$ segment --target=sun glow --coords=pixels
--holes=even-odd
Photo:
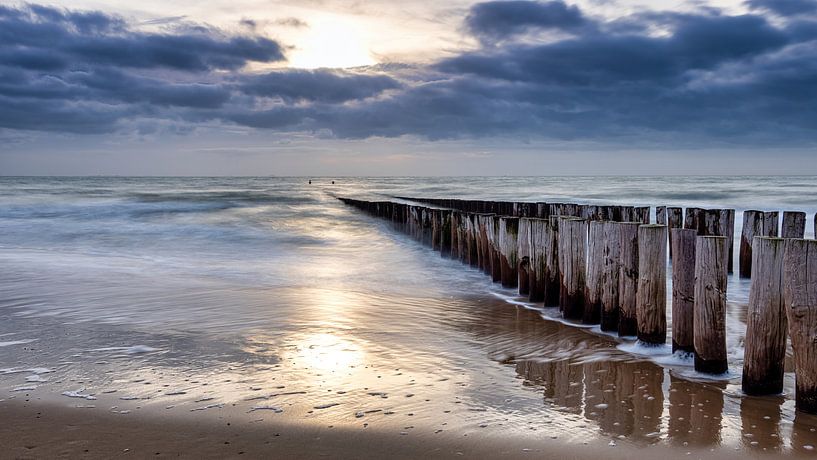
[[[309,28],[305,33],[303,38],[296,43],[295,49],[290,53],[289,62],[292,67],[312,69],[317,68],[345,68],[369,65],[377,63],[372,57],[363,34],[364,29],[362,24],[337,16],[327,17],[309,20]]]

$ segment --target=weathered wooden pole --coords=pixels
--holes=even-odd
[[[549,219],[543,219],[537,218],[528,220],[529,230],[529,255],[528,272],[529,300],[532,302],[543,302],[545,298],[545,285],[548,274],[548,268],[546,256],[547,252],[547,247],[550,243],[550,226]],[[522,225],[520,221],[520,236]]]
[[[618,330],[620,336],[637,336],[637,296],[639,273],[639,255],[638,232],[640,223],[630,222],[624,222],[619,225],[620,239],[620,263],[619,286],[619,323]]]
[[[527,217],[520,217],[518,223],[517,252],[517,264],[519,295],[530,295],[530,272],[532,271],[531,262],[531,219]],[[521,210],[528,211],[529,207],[522,207]]]
[[[671,249],[675,255],[672,266],[672,350],[693,353],[694,349],[693,337],[694,319],[695,254],[697,231],[693,229],[674,229],[671,234]]]
[[[728,273],[733,273],[734,257],[734,233],[735,209],[720,209],[719,223],[720,233],[721,236],[726,236],[728,239],[727,245],[728,249]]]
[[[633,216],[633,221],[637,222],[641,222],[643,224],[650,224],[650,211],[651,209],[648,205],[643,207],[635,207],[633,210],[634,215]]]
[[[461,226],[462,212],[458,211],[451,211],[450,216],[450,238],[451,250],[449,255],[451,259],[461,260],[461,244],[462,244],[460,235],[461,231]]]
[[[790,211],[783,211],[781,238],[796,238],[800,239],[804,238],[806,222],[806,215],[804,212]]]
[[[547,268],[545,277],[544,300],[544,305],[554,307],[560,305],[561,286],[559,246],[559,216],[553,215],[548,218],[548,223],[550,228],[549,235],[549,244],[546,244],[545,255],[546,264]]]
[[[441,230],[440,241],[440,253],[442,257],[450,258],[452,255],[452,223],[451,219],[452,215],[452,211],[448,210],[440,210],[438,211]]]
[[[589,221],[589,228],[588,253],[587,260],[585,286],[585,305],[582,320],[584,324],[599,324],[601,317],[601,305],[602,289],[601,278],[604,261],[603,252],[604,243],[603,239],[604,235],[603,222],[599,221]]]
[[[725,324],[726,316],[727,260],[728,254],[726,237],[718,236],[699,236],[696,242],[695,281],[694,300],[694,326],[695,370],[703,373],[720,374],[727,371],[726,329]]]
[[[667,212],[667,207],[665,206],[657,206],[656,209],[656,223],[660,225],[668,225]]]
[[[500,265],[500,275],[502,287],[513,288],[518,286],[519,276],[518,244],[519,224],[519,217],[500,217],[498,221],[497,246]]]
[[[489,224],[488,219],[490,215],[488,214],[477,214],[477,246],[478,266],[486,275],[491,275],[490,264],[490,258],[488,254],[488,249],[487,236]]]
[[[670,241],[675,230],[683,228],[683,209],[680,207],[667,207],[667,220],[668,230]],[[670,243],[669,256],[671,260],[673,256],[673,251],[672,246]]]
[[[789,239],[786,243],[783,265],[784,303],[794,357],[796,388],[795,400],[797,409],[817,415],[817,240]]]
[[[583,318],[585,302],[585,283],[587,240],[587,224],[585,219],[570,217],[561,217],[559,221],[559,243],[558,247],[560,276],[560,306],[565,318],[579,320]]]
[[[603,222],[604,231],[603,240],[603,265],[601,279],[602,290],[601,303],[602,308],[601,317],[601,330],[606,331],[618,331],[620,313],[619,297],[619,276],[621,268],[620,255],[620,222]]]
[[[421,211],[422,227],[422,243],[428,246],[432,245],[433,234],[432,219],[432,208],[423,207]]]
[[[493,282],[500,283],[502,282],[502,261],[499,243],[499,232],[500,216],[495,214],[490,216],[489,221],[488,244],[488,253],[490,257],[490,269]]]
[[[752,267],[752,241],[755,236],[760,236],[773,237],[777,236],[778,216],[778,212],[765,212],[753,210],[748,210],[743,212],[743,225],[741,237],[739,257],[739,273],[741,277],[751,277]]]
[[[699,230],[699,225],[700,217],[702,210],[701,208],[691,207],[685,208],[684,228]]]
[[[638,232],[638,254],[639,258],[638,269],[639,273],[636,297],[637,301],[636,308],[639,341],[647,344],[660,345],[666,343],[666,276],[667,254],[667,227],[663,225],[651,224],[640,225]]]
[[[785,247],[785,240],[781,238],[755,237],[753,241],[753,275],[750,288],[742,384],[743,392],[750,395],[780,394],[783,389],[784,365],[786,350],[787,325],[783,299],[783,262]]]

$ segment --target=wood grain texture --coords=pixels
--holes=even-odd
[[[784,305],[793,352],[796,384],[796,408],[813,414],[817,413],[817,240],[789,239],[786,243],[784,258]]]
[[[527,217],[520,217],[518,225],[517,248],[517,270],[519,293],[520,295],[529,296],[530,292],[531,252],[531,220]],[[529,208],[521,207],[520,210],[526,210]]]
[[[696,245],[697,231],[692,229],[675,229],[671,235],[671,247],[675,257],[672,264],[672,351],[682,351],[690,353],[694,352],[693,334],[694,311],[695,251]]]
[[[804,212],[792,211],[783,211],[781,235],[782,238],[797,238],[801,239],[804,238],[806,222],[806,215]]]
[[[726,236],[698,236],[696,243],[694,306],[694,332],[695,370],[704,373],[721,374],[727,371],[726,338],[726,297],[727,259],[728,253]]]
[[[778,212],[765,212],[754,210],[748,210],[743,212],[743,225],[741,235],[739,254],[739,273],[741,277],[751,277],[752,267],[752,241],[755,236],[760,236],[773,237],[777,236],[778,218]]]
[[[587,238],[587,221],[581,218],[563,217],[559,221],[559,242],[558,246],[560,277],[560,307],[565,318],[579,320],[583,318],[585,302],[585,285]]]
[[[641,225],[638,230],[638,253],[639,257],[638,266],[638,285],[636,295],[636,310],[638,329],[638,340],[646,344],[664,344],[666,340],[666,277],[667,255],[667,226],[654,224],[652,225]]]
[[[747,318],[742,386],[744,393],[754,395],[779,394],[783,389],[784,364],[786,348],[787,324],[783,300],[783,262],[785,246],[785,240],[781,238],[755,237],[753,241],[753,276],[751,282]]]
[[[639,273],[639,259],[638,230],[641,223],[625,222],[619,225],[620,243],[619,303],[619,335],[626,336],[637,336],[637,315],[636,308]]]
[[[603,263],[601,275],[601,330],[606,331],[617,331],[619,322],[619,276],[621,268],[620,255],[620,222],[603,222]]]
[[[582,322],[586,324],[599,324],[601,317],[601,308],[602,286],[601,282],[602,272],[604,262],[603,258],[604,236],[604,223],[601,221],[590,221],[589,226],[588,249],[585,291],[585,305]]]

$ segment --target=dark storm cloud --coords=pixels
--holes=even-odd
[[[272,62],[284,60],[282,48],[277,42],[263,37],[227,37],[214,30],[202,28],[195,33],[178,34],[168,33],[147,33],[131,30],[121,19],[96,12],[81,13],[67,12],[53,8],[29,4],[25,9],[0,8],[0,47],[4,52],[25,51],[64,66],[70,61],[74,66],[89,65],[108,65],[137,68],[165,68],[192,71],[223,69],[239,69],[249,61]],[[44,66],[37,60],[32,59],[36,68]]]
[[[783,16],[791,16],[803,14],[812,14],[817,13],[817,1],[813,0],[750,0],[745,3],[753,8],[768,10]]]
[[[358,99],[362,99],[376,95],[388,89],[396,89],[401,85],[391,77],[380,75],[360,75],[324,70],[285,70],[259,75],[241,77],[238,89],[244,93],[256,96],[280,98],[287,102],[312,101],[327,103],[336,103]]]
[[[343,138],[417,136],[428,139],[503,137],[591,141],[619,145],[701,146],[724,143],[746,146],[768,144],[817,145],[817,34],[814,19],[807,16],[777,18],[773,24],[758,13],[732,16],[711,9],[693,13],[644,12],[604,22],[562,2],[510,2],[481,3],[470,10],[465,28],[484,45],[426,65],[387,64],[344,71],[281,69],[253,74],[244,67],[251,61],[274,62],[282,59],[282,45],[260,36],[233,36],[207,26],[185,23],[160,34],[140,32],[120,18],[92,12],[73,12],[33,6],[17,9],[0,7],[0,128],[83,133],[132,132],[167,124],[182,133],[195,126],[239,125],[261,130],[311,132]],[[539,30],[570,31],[541,37],[528,33]]]
[[[471,7],[465,21],[469,31],[480,39],[487,40],[500,39],[528,31],[535,28],[565,30],[575,29],[586,24],[586,20],[581,11],[575,6],[570,6],[561,1],[542,2],[519,0],[510,1],[494,1],[479,3]]]

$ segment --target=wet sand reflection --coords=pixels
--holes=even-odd
[[[625,439],[629,442],[644,446],[663,442],[692,449],[710,449],[725,445],[761,452],[784,452],[790,450],[811,454],[817,441],[817,418],[787,409],[785,397],[750,398],[734,392],[734,384],[726,381],[691,381],[650,361],[636,358],[617,351],[609,338],[595,335],[553,322],[543,321],[538,313],[518,308],[489,308],[481,314],[494,317],[473,329],[490,348],[490,354],[498,361],[514,365],[516,374],[523,380],[523,385],[541,391],[544,407],[569,415],[557,421],[578,428],[595,425],[599,434],[612,440]],[[580,421],[569,417],[580,415]]]

